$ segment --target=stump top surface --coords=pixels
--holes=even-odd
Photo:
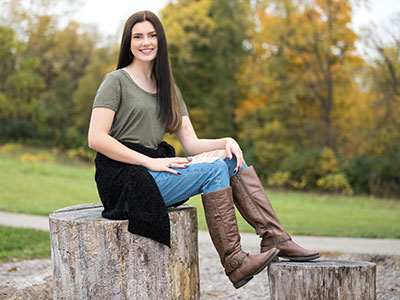
[[[103,207],[102,203],[90,203],[88,204],[84,204],[67,207],[57,210],[50,214],[49,218],[54,220],[77,221],[77,222],[82,221],[91,221],[114,222],[128,222],[128,220],[115,220],[107,219],[102,217],[101,212],[103,211]],[[186,210],[192,210],[197,208],[187,205],[186,205],[175,208],[168,208],[168,213],[181,211]]]
[[[319,259],[314,261],[302,262],[286,261],[282,261],[275,263],[271,263],[270,267],[277,268],[281,267],[286,268],[297,268],[295,269],[302,268],[341,268],[345,267],[346,268],[369,267],[373,267],[377,264],[363,261],[358,261],[336,260],[329,260]]]

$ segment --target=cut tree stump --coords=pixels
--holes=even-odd
[[[54,299],[79,300],[90,299],[94,300],[103,299],[115,300],[126,299],[200,299],[198,253],[198,233],[196,207],[184,206],[173,209],[168,209],[171,227],[171,248],[148,238],[133,234],[127,231],[128,220],[111,220],[103,218],[101,214],[103,207],[100,203],[73,206],[58,210],[49,216],[50,224],[51,250],[53,265],[53,277]]]
[[[299,262],[285,261],[270,264],[268,270],[271,298],[271,300],[376,300],[376,264],[367,262],[358,262],[338,260],[317,260],[309,262]]]

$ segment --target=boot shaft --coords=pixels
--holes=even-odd
[[[246,221],[254,227],[258,235],[263,236],[272,236],[273,234],[286,233],[277,216],[265,192],[260,180],[252,166],[249,167],[242,170],[242,171],[231,178],[231,182],[234,200],[236,206]]]
[[[314,251],[307,250],[294,243],[281,224],[269,200],[265,194],[264,189],[253,167],[248,167],[236,175],[231,178],[231,182],[235,204],[240,212],[247,221],[255,228],[257,233],[262,237],[261,246],[261,252],[265,252],[275,247],[281,250],[279,256],[298,261],[306,261],[315,259],[319,257],[319,253]]]
[[[231,186],[223,189],[205,194],[202,195],[202,200],[205,213],[205,216],[209,232],[214,245],[220,257],[222,265],[226,267],[226,262],[237,254],[241,252],[240,237],[235,212]]]
[[[202,195],[202,199],[209,232],[214,245],[219,255],[226,274],[237,289],[242,286],[263,270],[278,254],[279,250],[273,248],[264,253],[259,253],[254,255],[250,255],[242,251],[240,241],[240,236],[237,224],[231,187],[229,187]]]

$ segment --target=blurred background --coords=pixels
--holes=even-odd
[[[169,1],[19,0],[2,0],[0,14],[0,210],[46,215],[58,208],[73,204],[99,201],[93,177],[93,152],[87,148],[87,132],[92,103],[97,89],[105,74],[116,68],[123,23],[135,11],[147,9],[156,12],[161,19],[167,34],[171,63],[176,81],[183,95],[198,136],[210,138],[228,136],[236,138],[243,148],[248,164],[253,164],[262,177],[288,230],[298,234],[400,238],[400,2],[396,0],[182,0]],[[165,137],[175,145],[180,155],[185,155],[173,136]],[[202,206],[196,197],[192,203]]]

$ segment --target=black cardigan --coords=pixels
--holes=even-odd
[[[154,179],[143,166],[127,164],[113,160],[98,152],[95,159],[95,164],[96,168],[95,179],[99,195],[104,207],[102,214],[105,218],[121,220],[124,219],[129,219],[128,228],[129,232],[153,239],[170,247],[170,224],[166,206]],[[171,157],[175,157],[175,151],[173,147],[165,142],[161,142],[156,150],[145,147],[135,143],[121,142],[131,149],[153,158]]]

